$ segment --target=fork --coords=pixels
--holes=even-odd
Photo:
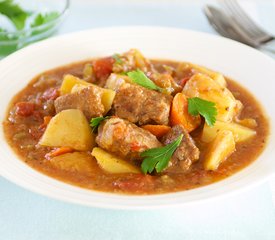
[[[231,17],[229,16],[223,11],[215,7],[208,5],[207,4],[204,8],[204,12],[209,22],[218,33],[223,36],[238,41],[256,48],[259,48],[259,45],[257,44],[252,40],[241,32],[244,32],[235,24],[234,23]]]
[[[248,43],[247,39],[244,39],[236,28],[236,27],[232,25],[232,21],[229,16],[228,16],[221,10],[215,7],[210,5],[206,5],[203,10],[209,22],[212,26],[219,34],[223,36],[246,44],[251,45],[252,44]]]
[[[247,40],[247,43],[253,47],[273,52],[275,52],[275,37],[270,34],[257,25],[246,13],[239,4],[237,0],[222,0],[224,1],[220,1],[220,2],[226,11],[226,12],[230,17],[232,22],[232,26],[236,28],[237,32],[241,35],[241,37]]]

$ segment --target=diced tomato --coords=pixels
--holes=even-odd
[[[150,190],[154,188],[154,177],[150,176],[151,175],[136,174],[129,178],[121,179],[114,182],[113,181],[113,186],[114,186],[122,190],[130,192],[140,192]]]
[[[108,77],[112,71],[113,65],[115,61],[112,57],[107,57],[109,58],[104,58],[96,60],[93,63],[93,69],[97,78],[100,79],[106,77]]]
[[[137,142],[132,142],[130,146],[131,150],[137,152],[143,147]]]
[[[46,100],[54,100],[58,97],[59,97],[60,94],[58,89],[56,88],[50,88],[48,89],[43,93],[42,98]]]
[[[35,104],[30,102],[20,102],[16,104],[16,108],[15,113],[20,116],[26,117],[30,116],[34,113],[35,109]]]

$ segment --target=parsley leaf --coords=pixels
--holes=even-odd
[[[15,25],[16,29],[21,30],[25,27],[25,23],[28,16],[28,13],[25,11],[17,4],[12,0],[3,0],[5,1],[0,1],[0,13],[4,15],[10,19],[14,25]]]
[[[120,58],[119,54],[115,54],[112,56],[115,61],[116,64],[122,64],[123,63],[121,58]]]
[[[196,116],[200,114],[201,115],[205,118],[206,123],[210,126],[214,126],[214,125],[216,121],[217,111],[216,104],[213,102],[207,101],[197,97],[193,97],[195,98],[188,98],[188,111],[191,115]]]
[[[144,174],[148,173],[146,172],[152,173],[155,168],[158,173],[160,172],[166,168],[168,164],[170,159],[177,148],[180,144],[183,136],[182,133],[176,140],[169,144],[163,147],[149,149],[145,151],[140,154],[141,157],[145,157],[141,165],[141,169]]]
[[[146,76],[142,71],[138,69],[139,70],[128,72],[127,75],[133,82],[139,85],[152,90],[162,91],[162,88],[158,87],[155,83]]]
[[[100,123],[106,119],[109,119],[110,117],[111,116],[108,116],[104,117],[100,117],[92,118],[90,121],[90,126],[92,127],[92,131],[95,132],[96,132],[98,127],[99,127]]]
[[[39,13],[35,18],[31,24],[31,27],[36,27],[44,24],[54,20],[58,18],[59,17],[59,13],[57,12],[50,12],[46,13]]]

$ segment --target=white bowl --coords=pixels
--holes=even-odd
[[[224,180],[204,187],[181,192],[147,196],[133,196],[104,193],[84,189],[61,182],[40,173],[19,160],[5,140],[2,125],[0,131],[0,174],[4,177],[17,184],[38,193],[62,200],[85,205],[108,208],[131,209],[153,208],[193,203],[215,197],[223,196],[259,183],[271,176],[275,171],[275,136],[274,132],[275,114],[275,61],[258,51],[239,43],[224,38],[187,30],[155,27],[121,27],[115,28],[97,29],[65,35],[47,40],[41,42],[25,48],[13,54],[0,62],[0,75],[1,83],[0,94],[1,98],[0,105],[0,120],[3,121],[8,104],[12,97],[20,90],[36,75],[46,70],[88,58],[104,56],[125,51],[131,48],[139,48],[148,58],[154,58],[193,62],[219,71],[236,80],[248,89],[262,104],[270,119],[271,133],[267,147],[257,160],[243,170]]]

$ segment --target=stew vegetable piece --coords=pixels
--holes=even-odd
[[[128,194],[155,194],[186,190],[213,183],[229,176],[240,170],[256,159],[265,147],[269,131],[269,124],[257,100],[245,89],[233,81],[214,71],[191,63],[154,60],[146,59],[138,50],[132,49],[125,53],[68,65],[45,72],[35,78],[20,92],[12,100],[8,109],[7,117],[3,124],[6,138],[13,149],[28,165],[48,175],[71,184],[94,190]]]

